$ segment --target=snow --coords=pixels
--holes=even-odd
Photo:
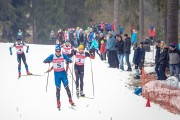
[[[17,63],[15,49],[14,47],[12,57],[9,53],[9,47],[13,43],[0,43],[0,67],[1,65],[0,73],[1,77],[0,82],[0,120],[66,120],[70,120],[74,119],[79,120],[180,120],[180,115],[176,115],[167,111],[163,109],[158,105],[151,103],[151,108],[145,107],[147,100],[132,93],[135,92],[131,90],[126,86],[130,73],[131,72],[121,72],[120,70],[106,67],[109,65],[105,62],[101,61],[97,55],[95,60],[86,59],[85,64],[84,87],[84,93],[89,97],[93,97],[92,77],[91,66],[93,70],[93,76],[95,96],[94,99],[83,98],[77,99],[75,95],[75,84],[73,84],[73,100],[76,105],[75,110],[68,108],[70,107],[66,93],[62,85],[61,94],[61,100],[62,108],[59,112],[56,107],[56,96],[53,72],[49,73],[48,86],[48,90],[46,93],[47,74],[43,73],[49,68],[48,64],[43,64],[43,60],[48,56],[53,53],[55,46],[51,45],[39,45],[29,44],[29,53],[26,53],[27,62],[29,66],[30,72],[41,75],[42,76],[23,76],[19,79],[17,79]],[[72,77],[69,70],[68,79],[69,77],[69,85],[72,92]],[[152,53],[146,53],[146,60],[151,61]],[[22,74],[26,74],[23,62],[22,64]],[[72,63],[70,66],[72,72]],[[92,66],[90,65],[92,60]],[[132,59],[132,56],[129,58]]]

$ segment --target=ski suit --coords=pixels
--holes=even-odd
[[[26,52],[27,53],[28,53],[29,47],[29,46],[25,44],[25,43],[21,41],[22,42],[16,42],[10,47],[9,48],[11,56],[12,54],[12,48],[15,47],[16,49],[17,56],[18,66],[18,72],[21,73],[21,58],[23,62],[24,63],[27,74],[29,72],[28,67],[26,60],[26,58],[23,47],[26,46],[27,47]]]

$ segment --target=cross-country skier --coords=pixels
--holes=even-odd
[[[74,66],[76,78],[76,93],[78,98],[79,98],[79,94],[83,97],[86,95],[83,93],[83,89],[84,81],[83,83],[84,73],[84,68],[85,58],[87,57],[91,57],[89,58],[94,59],[94,56],[92,52],[88,53],[89,52],[84,52],[84,47],[83,45],[79,45],[78,50],[75,50],[74,52],[75,58],[75,62]],[[80,93],[79,90],[79,79],[80,81]]]
[[[72,100],[71,94],[68,84],[68,80],[64,66],[64,60],[69,61],[67,62],[72,63],[72,61],[67,55],[63,54],[61,54],[61,47],[58,45],[56,45],[55,52],[55,54],[52,54],[43,61],[43,63],[50,63],[52,62],[53,67],[54,71],[54,75],[56,88],[56,93],[57,103],[57,107],[59,110],[61,106],[60,97],[61,82],[63,83],[64,87],[65,88],[69,99],[69,102],[73,107],[74,103]],[[51,69],[47,71],[49,72],[53,69],[51,67]]]
[[[27,74],[27,75],[31,75],[33,74],[29,72],[28,66],[26,61],[26,57],[24,51],[23,46],[26,46],[27,47],[26,52],[27,54],[29,49],[29,48],[28,44],[27,46],[24,42],[22,42],[20,37],[17,38],[17,42],[15,42],[10,48],[9,46],[10,54],[11,56],[12,54],[12,48],[15,47],[16,49],[17,54],[18,66],[18,78],[22,77],[21,76],[21,58],[23,62],[24,63]]]
[[[72,53],[73,47],[70,42],[66,41],[61,47],[62,47],[62,53],[66,55],[70,58],[74,55]],[[68,74],[69,63],[67,61],[66,64],[66,74]]]

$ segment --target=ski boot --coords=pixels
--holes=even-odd
[[[19,71],[18,75],[18,79],[21,77],[21,73]]]
[[[57,107],[60,111],[61,103],[60,101],[57,101]]]
[[[84,95],[83,91],[81,91],[80,94],[81,97],[85,97],[85,93]]]
[[[76,92],[77,97],[79,100],[79,89],[77,89]]]
[[[69,98],[69,104],[70,102],[71,106],[75,106],[74,101],[73,103],[72,98]]]
[[[140,79],[140,77],[141,76],[137,75],[133,78],[136,79]]]
[[[27,75],[34,75],[28,71],[27,70]]]

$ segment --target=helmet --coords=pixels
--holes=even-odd
[[[60,45],[56,45],[55,50],[57,51],[61,51],[61,49]]]
[[[78,49],[80,50],[84,50],[84,46],[83,45],[79,45]]]

